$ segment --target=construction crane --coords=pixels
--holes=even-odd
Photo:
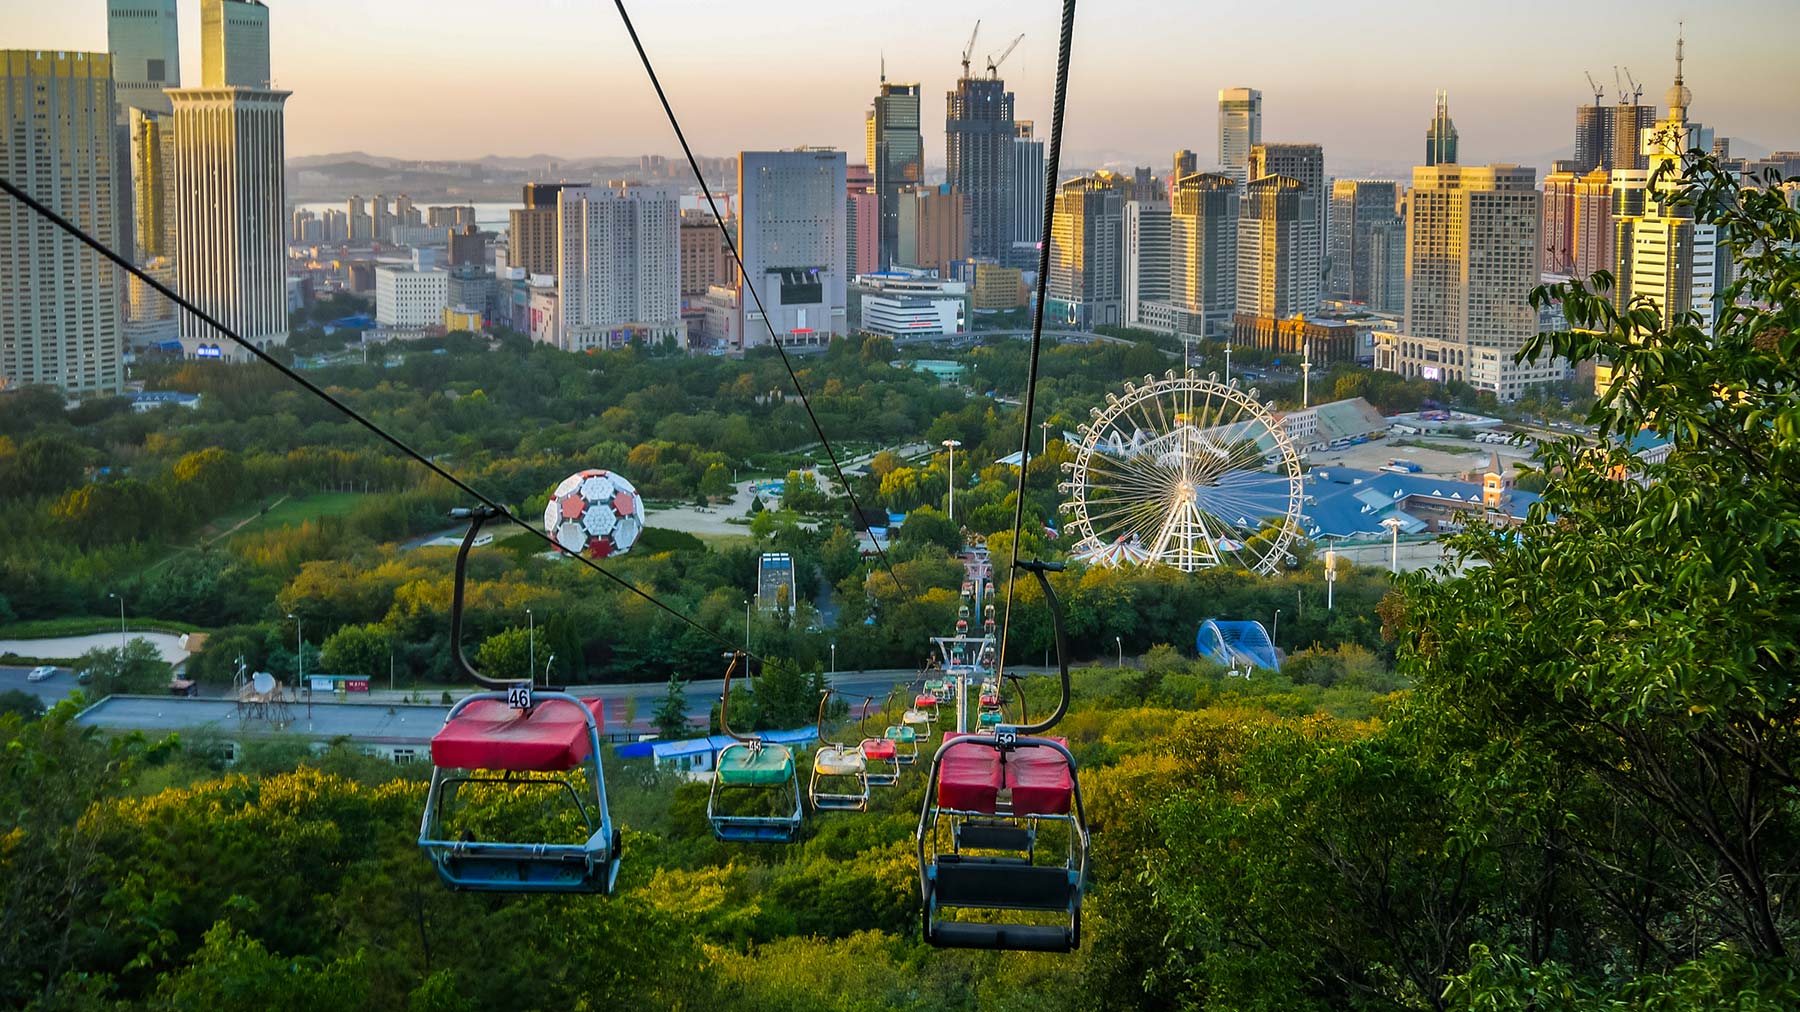
[[[968,79],[973,48],[977,38],[981,21],[977,19],[974,28],[961,56],[962,78]]]
[[[1598,106],[1602,104],[1604,92],[1603,87],[1595,80],[1590,72],[1584,72],[1591,89],[1594,95],[1594,105]]]
[[[1635,105],[1641,104],[1641,98],[1643,91],[1643,86],[1633,79],[1627,66],[1624,70],[1624,75],[1626,82],[1632,87],[1631,104]],[[1621,92],[1621,101],[1624,102],[1623,92]]]
[[[990,56],[987,62],[987,68],[990,80],[997,78],[997,69],[1026,36],[1022,33],[1013,39],[997,58]]]

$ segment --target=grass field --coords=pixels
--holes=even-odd
[[[43,639],[119,632],[120,624],[116,616],[76,616],[47,619],[21,621],[0,625],[0,639]],[[128,630],[178,634],[206,630],[196,625],[135,617],[127,617]]]
[[[322,517],[347,515],[366,499],[366,494],[353,492],[329,492],[289,498],[272,508],[266,513],[250,521],[236,533],[240,535],[295,526]]]

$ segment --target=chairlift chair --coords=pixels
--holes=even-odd
[[[1045,574],[1058,567],[1040,562],[1021,562],[1020,566],[1036,576],[1050,605],[1056,635],[1062,692],[1058,707],[1046,720],[1022,725],[997,724],[987,733],[947,736],[931,762],[916,840],[920,874],[923,932],[928,944],[945,947],[1064,952],[1079,947],[1081,906],[1089,851],[1089,840],[1075,760],[1065,739],[1044,736],[1065,714],[1071,693],[1060,605]],[[1058,863],[1040,862],[1039,831],[1049,824],[1066,828],[1067,850]],[[958,910],[986,912],[982,920],[957,919]]]
[[[822,692],[817,722],[819,747],[815,752],[808,792],[815,811],[837,810],[866,811],[869,797],[866,759],[860,748],[827,741],[823,722],[833,690],[827,689]],[[852,790],[846,780],[855,786]]]
[[[716,838],[724,842],[765,843],[790,843],[797,839],[804,817],[794,752],[782,744],[766,742],[758,736],[737,734],[728,726],[729,692],[733,674],[744,654],[734,653],[725,677],[720,709],[721,730],[734,740],[719,751],[709,792],[706,815]],[[743,803],[753,804],[760,798],[764,812],[747,814],[722,812],[727,799],[751,799]]]
[[[531,683],[492,680],[478,673],[463,653],[461,636],[467,555],[485,521],[501,515],[490,507],[452,510],[451,517],[470,521],[456,561],[451,618],[451,638],[457,664],[473,682],[493,691],[472,693],[454,705],[429,746],[433,767],[418,841],[444,882],[454,890],[504,892],[610,893],[616,884],[622,846],[621,834],[609,815],[599,736],[604,713],[600,699],[581,699],[560,690],[533,691]],[[568,795],[584,829],[580,842],[524,842],[481,840],[466,826],[458,830],[452,807],[460,788],[467,783]],[[576,778],[579,769],[588,783]]]

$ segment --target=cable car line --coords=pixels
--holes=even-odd
[[[1068,72],[1074,24],[1075,0],[1063,0],[1063,5],[1050,137],[1046,160],[1044,202],[1027,385],[1023,402],[1021,451],[1004,613],[995,665],[997,679],[1005,675],[1006,653],[1019,559],[1019,540],[1022,528],[1036,388],[1039,376],[1039,364],[1050,255],[1050,247],[1065,111]]]
[[[775,334],[772,323],[753,282],[746,271],[739,249],[717,206],[711,190],[706,184],[697,160],[622,0],[615,0],[615,5],[684,154],[730,253],[744,287],[752,299],[798,395],[815,432],[819,437],[839,482],[849,499],[858,521],[864,521],[862,510],[849,481],[845,477],[834,450],[814,411],[804,388],[784,347]],[[880,539],[870,536],[884,567],[899,589],[905,590]]]

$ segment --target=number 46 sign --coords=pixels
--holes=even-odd
[[[507,699],[509,708],[517,710],[528,710],[532,708],[532,686],[527,683],[515,683],[508,687]]]

